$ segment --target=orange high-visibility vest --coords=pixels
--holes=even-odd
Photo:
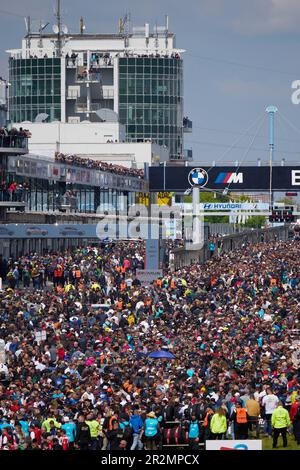
[[[203,422],[203,427],[207,427],[208,423],[209,416],[214,413],[212,412],[214,411],[209,410],[206,414]]]
[[[118,301],[117,304],[118,309],[121,310],[123,306],[123,301]]]
[[[80,270],[76,270],[75,272],[75,276],[77,279],[81,277],[81,271]]]
[[[174,278],[172,278],[171,283],[171,288],[175,288],[175,282]]]
[[[121,290],[125,290],[126,286],[126,282],[123,281],[120,286]]]
[[[238,424],[242,424],[247,423],[247,414],[245,409],[243,408],[239,408],[241,409],[236,409],[236,413],[237,417],[236,420]]]

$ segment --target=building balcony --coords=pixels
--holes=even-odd
[[[110,57],[104,58],[102,57],[97,60],[95,60],[91,61],[91,66],[94,68],[113,68],[113,59]]]
[[[80,87],[77,88],[79,89],[75,89],[70,87],[68,89],[67,95],[67,99],[70,100],[77,100],[80,96]]]
[[[80,113],[95,112],[99,110],[104,106],[99,102],[92,102],[91,101],[89,111],[88,108],[86,101],[85,103],[77,103],[75,107],[75,111],[76,113]]]
[[[186,117],[184,117],[183,120],[183,131],[187,133],[191,133],[192,131],[192,121]]]
[[[99,72],[95,72],[89,73],[89,74],[85,72],[80,72],[82,73],[78,73],[75,80],[76,83],[100,83],[101,79],[101,76]]]
[[[23,154],[28,152],[28,138],[23,136],[10,136],[0,135],[0,153],[13,154]]]
[[[89,110],[86,102],[84,103],[78,103],[76,104],[75,109],[76,113],[80,113],[95,112],[101,108],[101,107],[100,103],[90,103],[90,107]]]
[[[102,88],[102,98],[105,99],[114,99],[114,87],[112,86],[107,86],[103,85]]]
[[[193,158],[193,153],[192,149],[184,149],[184,159],[188,160],[192,160]]]
[[[88,111],[87,104],[85,103],[77,103],[75,107],[75,112],[78,113],[87,113]]]

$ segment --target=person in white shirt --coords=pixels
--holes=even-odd
[[[269,388],[267,390],[267,394],[263,397],[262,402],[262,406],[264,407],[265,411],[265,431],[271,438],[272,436],[272,430],[271,419],[273,411],[275,410],[279,401],[278,397],[277,396],[273,394],[272,390]]]
[[[0,363],[0,375],[3,374],[4,376],[8,376],[9,375],[8,368],[5,364]]]

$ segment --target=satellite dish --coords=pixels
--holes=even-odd
[[[63,24],[62,27],[62,32],[65,34],[69,33],[68,32],[68,27],[67,26]]]
[[[108,108],[104,108],[100,109],[95,112],[100,119],[104,121],[111,122],[118,122],[118,114],[112,110]]]
[[[41,113],[36,116],[35,121],[36,123],[40,123],[44,122],[48,119],[49,115],[45,113]]]
[[[53,25],[53,29],[52,27],[54,33],[57,34],[59,33],[59,29],[57,25]]]

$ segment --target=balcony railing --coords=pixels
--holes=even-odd
[[[106,68],[112,68],[113,66],[113,58],[111,57],[106,58],[100,57],[99,58],[94,60],[91,58],[90,62],[90,66],[95,69]],[[74,58],[68,57],[70,58],[66,58],[66,64],[67,68],[72,68],[83,67],[83,66],[87,67],[87,61],[85,60],[81,57]]]
[[[88,110],[87,103],[77,103],[75,108],[77,113],[84,113],[88,112]],[[101,103],[97,102],[91,102],[89,112],[95,112],[101,109]]]
[[[94,72],[87,74],[85,73],[81,73],[77,74],[76,81],[79,82],[83,83],[96,82],[100,82],[101,79],[100,74],[99,72]]]
[[[69,89],[67,95],[67,99],[71,100],[78,99],[80,95],[80,90]]]
[[[184,118],[183,121],[183,128],[184,132],[188,132],[186,133],[192,132],[192,121],[190,119],[186,118]]]
[[[10,136],[0,135],[0,148],[14,148],[18,149],[22,148],[23,149],[27,149],[28,145],[28,138],[23,136],[12,135]]]
[[[103,99],[113,99],[114,97],[114,90],[113,86],[104,86],[102,87]]]

